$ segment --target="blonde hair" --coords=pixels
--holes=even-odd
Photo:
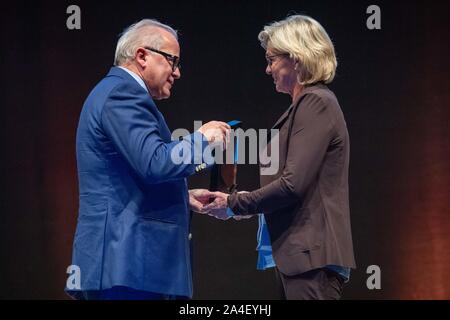
[[[154,19],[144,19],[124,29],[126,30],[121,34],[116,47],[114,65],[119,66],[125,64],[125,63],[134,59],[135,52],[138,47],[147,45],[155,49],[159,50],[163,43],[163,39],[158,31],[158,28],[163,29],[171,33],[178,41],[177,31],[171,27],[160,22]]]
[[[310,17],[303,15],[292,15],[284,20],[265,26],[263,30],[259,33],[258,38],[263,48],[272,50],[276,54],[288,54],[294,61],[299,62],[300,68],[298,78],[299,83],[303,85],[312,84],[321,81],[329,83],[333,80],[336,71],[337,63],[334,47],[328,35],[322,26],[315,20]]]

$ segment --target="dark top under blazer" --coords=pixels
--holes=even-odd
[[[261,175],[261,188],[249,193],[231,194],[228,200],[229,207],[237,214],[251,214],[264,213],[271,239],[274,259],[279,270],[287,275],[294,275],[327,265],[336,265],[350,267],[355,267],[350,221],[348,181],[349,155],[349,137],[344,117],[335,95],[323,84],[316,84],[304,88],[300,96],[277,121],[273,128],[279,129],[279,168],[276,174],[268,176]]]

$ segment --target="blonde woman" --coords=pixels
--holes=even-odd
[[[334,78],[337,64],[333,45],[325,30],[316,20],[304,15],[293,15],[282,21],[273,23],[263,28],[258,37],[265,52],[267,62],[266,73],[273,78],[276,91],[291,95],[292,103],[284,112],[274,126],[279,132],[279,171],[274,175],[261,175],[261,188],[251,192],[226,194],[217,192],[215,201],[205,208],[218,217],[262,214],[260,220],[260,250],[259,269],[275,266],[284,299],[340,299],[344,282],[349,280],[350,269],[355,267],[351,232],[348,187],[349,149],[349,137],[344,117],[336,97],[327,86]],[[264,233],[269,236],[269,247],[264,242]]]

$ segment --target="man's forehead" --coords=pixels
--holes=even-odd
[[[146,32],[157,33],[163,35],[169,35],[174,38],[176,39],[176,37],[172,32],[167,29],[166,29],[163,27],[155,25],[149,25],[151,26],[146,26],[142,29]]]
[[[164,51],[167,53],[172,54],[170,55],[180,56],[180,48],[177,42],[172,42],[164,41],[162,45],[160,46],[160,50]]]
[[[165,30],[162,30],[164,31],[160,33],[161,38],[162,36],[163,41],[161,45],[161,49],[169,49],[173,50],[180,51],[180,49],[178,41],[173,34]]]
[[[171,32],[167,30],[160,27],[157,27],[157,31],[160,35],[168,40],[174,41],[174,42],[178,43],[178,41],[175,35]]]
[[[178,45],[178,41],[175,35],[171,32],[161,27],[157,26],[148,26],[145,30],[144,32],[148,34],[157,34],[164,39],[164,43],[169,43],[173,44]]]

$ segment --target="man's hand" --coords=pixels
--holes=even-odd
[[[202,189],[192,189],[190,190],[189,191],[189,200],[190,210],[191,210],[198,213],[206,213],[208,212],[203,209],[205,205],[209,204],[210,200],[210,199],[214,197],[214,193],[209,191],[210,190]]]
[[[225,148],[225,146],[229,139],[231,127],[227,123],[218,121],[210,121],[199,128],[198,131],[205,136],[209,143],[222,143]]]
[[[203,207],[201,211],[196,211],[198,212],[210,215],[218,219],[225,220],[229,219],[231,217],[227,213],[228,206],[227,201],[229,195],[225,193],[219,192],[211,192],[206,189],[207,193],[207,198],[206,203]],[[232,219],[239,220],[248,219],[254,216],[252,215],[235,215]],[[241,191],[237,193],[249,193],[246,191]],[[215,199],[211,203],[207,203],[212,200],[210,199]]]
[[[212,192],[212,195],[214,199],[214,201],[205,206],[204,209],[208,214],[208,215],[213,216],[218,219],[225,220],[229,219],[230,218],[227,213],[227,209],[228,207],[227,202],[228,194],[220,192]]]

